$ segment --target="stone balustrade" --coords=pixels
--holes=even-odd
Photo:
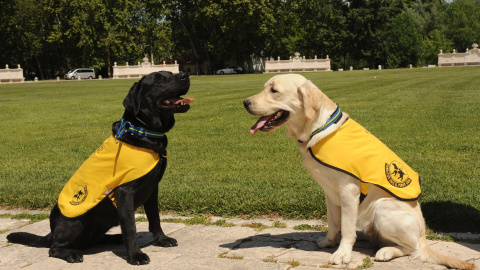
[[[453,53],[447,53],[445,55],[441,49],[438,55],[438,66],[441,67],[464,66],[476,66],[480,65],[480,51],[478,48],[478,44],[474,43],[471,50],[467,48],[465,53],[457,53],[455,49],[453,49]]]
[[[279,56],[277,61],[273,60],[269,60],[265,61],[265,73],[286,72],[308,72],[327,71],[331,71],[330,64],[330,60],[327,55],[326,59],[317,59],[317,55],[314,59],[305,59],[305,56],[301,57],[299,52],[295,53],[295,57],[288,60],[280,60]]]
[[[5,69],[0,69],[0,83],[7,82],[11,83],[12,82],[24,82],[25,80],[24,76],[23,75],[23,70],[20,66],[20,65],[15,69],[10,69],[8,65],[6,65]]]
[[[126,66],[117,66],[116,62],[114,63],[113,72],[113,79],[126,78],[136,78],[144,76],[156,71],[169,71],[175,74],[179,72],[179,66],[175,60],[175,64],[165,64],[165,60],[162,65],[155,65],[149,62],[147,57],[143,58],[143,63],[138,62],[138,65],[130,66],[127,61]]]

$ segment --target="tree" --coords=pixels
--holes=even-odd
[[[386,54],[385,56],[387,69],[388,68],[407,67],[409,64],[418,65],[418,64],[422,50],[422,46],[421,35],[419,35],[415,26],[414,22],[408,14],[407,12],[402,12],[396,16],[394,20],[389,27],[385,44],[386,48]]]
[[[438,54],[442,49],[444,53],[450,52],[453,47],[453,43],[451,40],[447,39],[445,35],[439,30],[435,29],[427,37],[424,42],[421,60],[421,64],[438,64]]]
[[[480,0],[456,0],[448,5],[445,11],[444,18],[444,24],[446,27],[445,32],[447,37],[452,40],[457,50],[464,50],[471,47],[474,42],[479,42],[480,38]]]
[[[351,0],[347,2],[348,6],[348,10],[346,15],[348,28],[348,34],[345,36],[349,37],[345,42],[350,59],[349,61],[353,67],[366,67],[373,68],[380,64],[385,64],[385,40],[388,34],[390,25],[395,16],[403,11],[403,2],[400,0]]]
[[[138,28],[139,37],[143,53],[150,55],[150,59],[155,59],[156,63],[171,56],[173,48],[172,33],[170,26],[170,22],[166,20],[164,7],[158,1],[152,0],[144,0],[144,2],[140,9],[140,15],[139,13],[140,22]]]
[[[0,42],[0,66],[21,64],[25,71],[25,77],[30,80],[35,76],[45,79],[63,75],[69,69],[81,67],[93,67],[104,76],[111,76],[112,63],[138,62],[147,54],[156,62],[166,59],[178,58],[191,59],[196,63],[195,74],[204,73],[199,64],[208,63],[208,69],[225,63],[244,64],[254,56],[287,58],[298,51],[309,58],[330,56],[333,68],[353,66],[357,68],[366,67],[374,68],[380,65],[395,67],[436,62],[438,52],[441,48],[446,52],[452,48],[462,51],[480,40],[480,0],[458,0],[451,2],[440,0],[198,0],[76,0],[0,0],[0,31],[3,37]]]
[[[2,18],[0,21],[0,33],[1,37],[0,48],[0,68],[4,68],[7,64],[11,65],[20,63],[21,59],[18,59],[19,54],[18,32],[15,27],[11,22],[12,18],[15,14],[15,2],[10,0],[0,0],[0,18]]]
[[[348,7],[343,0],[323,0],[321,1],[302,1],[299,12],[302,16],[297,16],[299,19],[296,35],[298,37],[296,47],[300,51],[308,57],[312,58],[316,55],[323,58],[327,55],[332,59],[334,69],[337,67],[346,67],[346,61],[348,53],[345,45],[348,41],[347,24],[345,15]]]
[[[42,4],[39,5],[38,1],[30,0],[15,0],[15,14],[12,18],[12,24],[15,28],[16,33],[19,40],[19,45],[23,50],[23,59],[18,59],[27,63],[25,66],[26,70],[32,69],[37,71],[33,73],[41,79],[44,79],[44,75],[41,58],[48,34],[48,23],[50,16],[46,12],[46,10]]]
[[[68,22],[69,28],[66,34],[67,38],[74,40],[81,53],[81,57],[78,62],[74,63],[77,66],[91,67],[98,70],[105,67],[109,78],[111,75],[111,65],[114,60],[125,61],[124,59],[133,59],[135,61],[142,58],[142,53],[136,41],[138,24],[137,16],[140,8],[138,1],[132,0],[90,0],[88,1],[73,1],[68,8],[74,10]]]
[[[284,17],[275,15],[284,11],[290,16],[288,10],[283,7],[291,1],[276,0],[272,1],[236,0],[223,0],[211,1],[207,0],[191,1],[184,0],[176,1],[162,1],[166,9],[166,17],[171,23],[172,33],[176,51],[194,54],[197,65],[196,71],[200,71],[199,62],[207,61],[211,67],[229,60],[240,62],[248,59],[253,55],[259,56],[278,53],[285,48],[279,45],[283,36]]]
[[[199,49],[200,41],[199,37],[203,31],[202,24],[197,24],[199,13],[199,8],[198,3],[202,2],[201,0],[193,2],[186,0],[173,1],[167,0],[161,2],[165,9],[166,18],[172,23],[172,38],[176,40],[175,45],[177,46],[177,50],[182,50],[185,52],[189,52],[194,53],[196,65],[196,73],[199,74],[200,70],[200,54]],[[188,44],[189,47],[186,47],[182,44]]]
[[[440,29],[441,26],[439,22],[440,18],[439,17],[439,12],[437,6],[432,2],[422,2],[418,1],[411,3],[412,7],[406,9],[406,11],[410,17],[411,17],[415,24],[418,32],[422,36],[422,40],[426,40],[426,39],[431,32],[436,29]]]

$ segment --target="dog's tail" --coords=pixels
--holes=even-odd
[[[434,251],[430,249],[427,243],[425,236],[421,237],[419,242],[421,248],[412,255],[416,258],[424,262],[434,263],[446,266],[452,268],[456,269],[475,270],[475,264],[445,256]]]
[[[35,247],[50,247],[51,243],[51,233],[45,236],[39,236],[34,234],[23,232],[15,232],[17,233],[12,233],[7,236],[7,240],[12,243],[14,243]]]

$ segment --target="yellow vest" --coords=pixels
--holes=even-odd
[[[415,200],[421,195],[421,181],[419,175],[414,171],[392,151],[384,144],[359,124],[352,119],[348,119],[339,129],[322,139],[308,150],[317,161],[326,166],[348,174],[361,181],[361,193],[367,196],[368,184],[374,184],[398,199],[406,201]]]
[[[79,216],[85,213],[96,205],[108,195],[116,207],[113,190],[121,185],[137,179],[151,171],[157,164],[159,160],[159,154],[149,149],[136,147],[121,141],[115,142],[114,136],[111,136],[86,160],[68,182],[63,189],[59,196],[58,203],[61,213],[65,216],[70,218]]]

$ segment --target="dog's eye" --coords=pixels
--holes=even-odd
[[[278,91],[272,88],[271,89],[271,93],[277,93]]]

